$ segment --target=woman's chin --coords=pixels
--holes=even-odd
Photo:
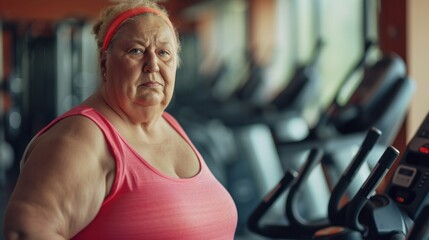
[[[139,98],[136,102],[138,105],[146,107],[150,107],[159,106],[163,104],[162,98],[156,97],[149,97],[151,98],[146,97],[144,98]]]

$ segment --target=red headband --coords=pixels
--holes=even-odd
[[[173,34],[175,33],[174,28],[170,20],[160,11],[159,10],[148,7],[140,7],[132,9],[123,12],[116,17],[109,26],[105,35],[102,47],[103,51],[107,49],[110,42],[115,33],[116,33],[123,22],[128,19],[137,15],[145,13],[152,13],[157,15],[163,18],[168,24],[173,32]]]

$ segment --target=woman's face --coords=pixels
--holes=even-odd
[[[135,107],[159,107],[162,111],[168,106],[173,94],[177,64],[177,49],[174,32],[162,18],[158,16],[149,14],[145,14],[128,21],[121,27],[112,41],[112,46],[110,50],[102,54],[101,61],[101,69],[107,74],[104,78],[105,96],[109,102],[120,107],[125,112],[135,109]]]

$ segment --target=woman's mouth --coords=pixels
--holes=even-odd
[[[149,81],[151,82],[146,82],[140,85],[141,86],[149,88],[154,88],[159,87],[164,85],[160,83],[155,81]]]

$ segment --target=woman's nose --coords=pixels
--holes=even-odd
[[[157,56],[155,52],[147,52],[145,55],[144,60],[143,71],[146,72],[155,72],[159,71],[158,60]]]

